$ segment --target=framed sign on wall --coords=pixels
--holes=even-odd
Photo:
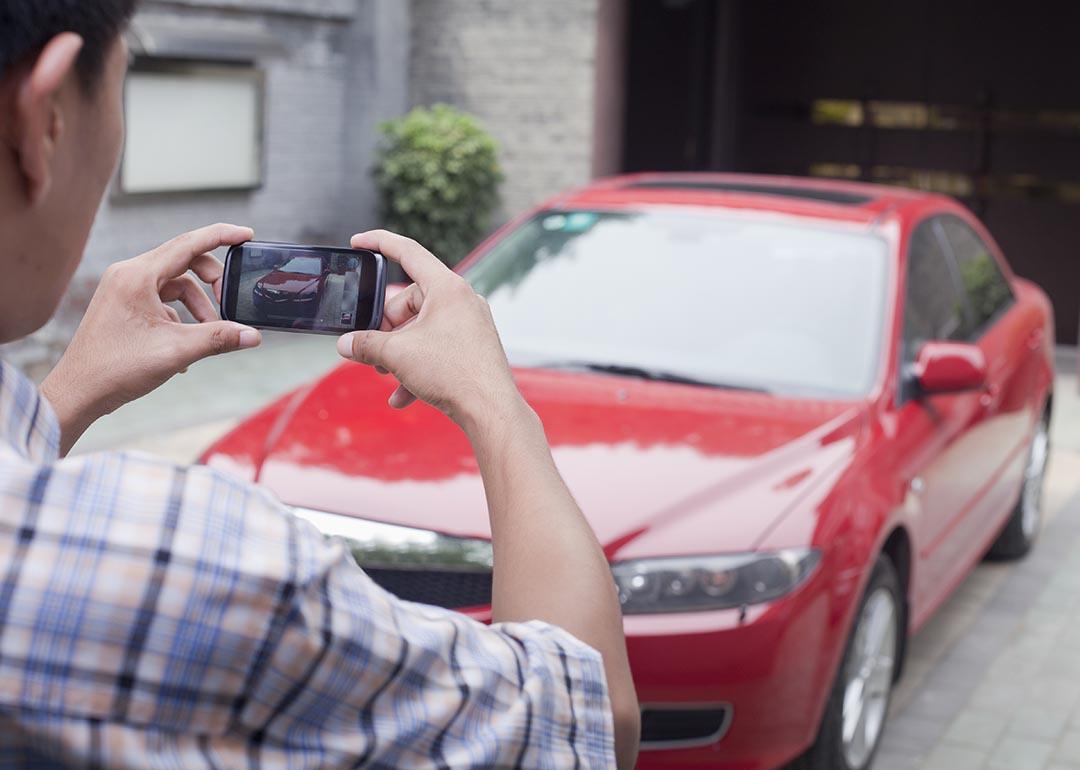
[[[137,59],[129,73],[124,97],[127,137],[119,175],[119,191],[126,195],[204,191],[250,190],[261,186],[263,179],[264,98],[265,84],[262,71],[250,65],[214,64],[177,60]]]

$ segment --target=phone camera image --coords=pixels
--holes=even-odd
[[[233,282],[231,297],[234,320],[264,328],[335,333],[356,329],[364,275],[364,260],[360,253],[322,248],[279,248],[250,244],[237,251],[230,271]]]

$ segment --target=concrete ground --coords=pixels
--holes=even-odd
[[[1046,522],[1041,539],[1028,558],[1016,564],[981,564],[911,643],[906,672],[894,696],[890,720],[875,770],[1061,770],[1080,767],[1080,402],[1076,350],[1062,349],[1059,354],[1052,433],[1053,446],[1045,497]],[[253,409],[338,365],[334,338],[270,333],[262,348],[201,362],[154,393],[95,424],[74,449],[77,453],[120,447],[151,452],[186,463]]]

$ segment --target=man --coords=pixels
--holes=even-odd
[[[491,628],[448,611],[399,601],[374,585],[337,543],[328,542],[262,491],[203,467],[185,468],[135,454],[62,457],[93,420],[143,395],[205,356],[259,345],[258,331],[220,320],[199,281],[220,289],[222,266],[209,252],[253,237],[247,228],[216,224],[109,268],[67,352],[39,390],[6,363],[0,369],[0,764],[113,767],[566,767],[633,766],[639,720],[612,578],[597,542],[556,471],[539,420],[517,392],[485,302],[417,243],[383,231],[357,235],[353,246],[375,249],[400,263],[416,283],[388,303],[383,329],[341,338],[341,355],[392,373],[401,383],[390,404],[401,409],[418,397],[442,410],[466,432],[474,447],[488,494],[495,559]],[[127,56],[121,35],[135,0],[1,0],[0,22],[0,342],[16,340],[38,329],[52,314],[81,257],[95,213],[115,166],[122,141],[121,94]],[[169,301],[183,302],[199,323],[183,325]]]

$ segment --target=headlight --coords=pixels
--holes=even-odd
[[[819,563],[820,553],[813,549],[791,549],[777,552],[728,555],[647,559],[619,563],[612,566],[624,614],[634,614],[712,610],[759,604],[774,600],[790,592],[806,579]]]
[[[368,568],[422,568],[491,571],[493,561],[491,541],[446,535],[432,531],[356,518],[300,507],[294,509],[296,515],[310,522],[326,535],[342,538],[360,566]]]

